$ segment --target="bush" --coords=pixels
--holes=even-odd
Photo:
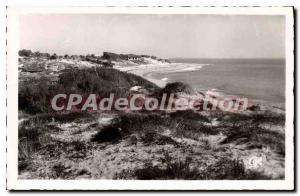
[[[42,124],[46,124],[54,121],[57,122],[62,123],[82,121],[86,122],[89,121],[93,121],[95,120],[92,114],[85,111],[81,111],[83,112],[78,112],[58,113],[50,113],[40,114],[32,117],[26,120],[23,121],[18,125],[23,126],[31,126],[37,124],[41,125]]]
[[[236,159],[231,159],[223,157],[222,157],[215,163],[207,167],[206,169],[201,175],[203,180],[256,180],[263,180],[270,179],[270,177],[258,172],[250,170],[246,171],[243,161]]]
[[[53,111],[51,107],[51,99],[57,94],[62,93],[69,94],[73,93],[80,94],[83,96],[90,94],[96,94],[102,98],[109,97],[110,93],[114,93],[116,97],[128,97],[130,94],[130,88],[133,86],[144,86],[147,88],[153,88],[158,89],[158,87],[152,83],[136,75],[126,73],[110,68],[90,68],[79,70],[65,70],[59,77],[58,83],[50,84],[49,79],[43,78],[33,80],[19,87],[19,109],[27,112],[33,114]]]
[[[119,129],[115,127],[111,126],[103,128],[100,132],[93,136],[92,141],[95,142],[117,142],[120,138],[121,140],[121,134]]]
[[[226,179],[231,180],[240,179],[244,177],[245,173],[245,169],[244,164],[242,161],[234,159],[235,160],[233,160],[226,158],[222,158],[212,165],[208,166],[202,176],[203,179],[212,180],[221,180]]]
[[[116,60],[120,58],[121,56],[121,55],[109,52],[103,52],[103,57],[102,55],[103,59],[112,60]]]
[[[61,123],[74,122],[81,120],[89,120],[93,121],[94,119],[94,118],[91,113],[85,112],[87,111],[84,111],[80,112],[75,112],[61,113],[57,113],[51,114],[50,113],[49,118],[53,118],[56,122],[57,121]]]
[[[150,164],[146,164],[144,168],[140,169],[138,169],[134,172],[134,176],[139,180],[192,180],[199,179],[200,177],[200,173],[196,168],[192,169],[190,165],[191,163],[191,158],[187,158],[183,161],[178,161],[172,162],[172,158],[167,154],[165,154],[165,159],[164,157],[163,161],[166,165],[166,168],[161,168],[157,166],[154,166]]]
[[[170,137],[162,135],[159,134],[159,133],[152,131],[148,132],[144,133],[141,138],[144,144],[147,145],[163,145],[170,144],[176,146],[177,146],[181,145]]]
[[[280,155],[285,155],[285,138],[284,134],[276,132],[269,131],[254,125],[243,125],[241,126],[234,126],[228,129],[225,133],[228,136],[219,144],[222,144],[233,143],[237,145],[246,144],[249,149],[256,148],[260,148],[264,147],[269,148],[273,150]]]
[[[18,164],[19,172],[26,169],[30,164],[32,159],[33,154],[39,150],[46,142],[47,144],[47,137],[45,137],[45,132],[47,132],[47,128],[43,127],[40,125],[36,125],[28,126],[22,125],[19,127],[18,134],[18,139],[19,137],[18,146]]]
[[[38,51],[37,51],[33,53],[33,56],[36,57],[41,57],[43,55]]]
[[[58,57],[55,52],[54,54],[50,56],[50,59],[53,60],[58,58]]]
[[[19,56],[23,56],[28,57],[32,55],[32,51],[30,50],[23,49],[18,52]]]
[[[258,124],[268,122],[266,123],[271,123],[276,125],[281,124],[281,125],[285,123],[285,115],[283,114],[276,114],[269,112],[266,112],[262,113],[256,113],[252,115],[248,115],[236,113],[227,114],[226,116],[224,115],[220,116],[219,119],[219,120],[223,120],[222,118],[226,117],[228,119],[224,119],[225,122],[227,123],[231,123],[236,124],[237,122],[240,123],[245,123],[250,124],[248,123],[254,124]]]
[[[109,62],[102,62],[103,66],[106,67],[112,68],[114,64],[115,63]]]
[[[225,158],[221,158],[215,163],[206,167],[206,169],[200,171],[196,168],[190,167],[192,159],[188,157],[183,161],[178,160],[176,161],[172,161],[172,158],[166,153],[163,161],[166,165],[166,168],[163,168],[149,164],[146,164],[144,168],[135,170],[134,172],[123,172],[123,174],[119,174],[123,179],[130,178],[128,175],[132,175],[139,180],[263,180],[270,179],[270,177],[258,172],[249,170],[250,171],[246,171],[244,164],[241,160]]]
[[[190,94],[194,92],[193,90],[189,85],[182,82],[175,82],[173,83],[167,83],[165,87],[161,90],[161,93],[171,94],[172,93],[185,93]]]
[[[173,118],[182,119],[195,120],[200,121],[200,120],[204,122],[210,122],[210,119],[209,121],[208,117],[202,115],[192,110],[185,110],[183,111],[177,111],[173,113],[170,114],[170,117]]]
[[[176,115],[176,113],[170,115],[157,113],[143,112],[137,112],[135,113],[130,113],[120,114],[117,122],[112,125],[116,128],[120,128],[125,136],[133,133],[137,133],[141,136],[142,140],[146,145],[155,144],[159,145],[168,144],[178,145],[178,143],[171,138],[167,136],[160,135],[159,131],[163,131],[167,129],[171,130],[173,135],[177,137],[183,137],[190,138],[198,140],[204,134],[213,135],[221,133],[218,129],[207,126],[202,124],[207,119],[202,120],[200,116],[196,115],[184,116],[180,114]]]
[[[50,99],[54,92],[52,92],[49,88],[47,79],[43,78],[41,78],[41,79],[28,82],[26,83],[28,84],[19,87],[18,102],[19,109],[29,113],[32,114],[40,113],[49,111],[50,103]]]
[[[92,68],[81,70],[73,70],[67,71],[60,75],[59,85],[64,89],[73,89],[73,92],[78,93],[94,93],[102,97],[109,97],[110,93],[114,93],[116,97],[117,96],[122,97],[126,97],[130,95],[129,90],[132,86],[138,86],[136,85],[144,86],[150,88],[157,88],[157,86],[150,82],[138,76],[131,74],[125,73],[114,69],[110,69],[98,67],[96,68]]]

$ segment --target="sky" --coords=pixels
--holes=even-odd
[[[55,53],[60,55],[69,54],[91,54],[102,55],[103,51],[127,54],[145,54],[157,56],[163,58],[279,58],[285,58],[285,16],[225,15],[163,15],[129,14],[36,14],[34,15],[23,15],[20,20],[20,49],[29,49],[42,52]]]

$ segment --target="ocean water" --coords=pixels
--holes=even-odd
[[[173,61],[177,63],[186,63],[187,65],[191,63],[195,64],[209,64],[198,70],[193,71],[165,73],[160,73],[156,72],[151,76],[157,79],[164,79],[165,81],[167,77],[169,82],[180,81],[188,83],[195,89],[203,91],[214,89],[225,94],[246,97],[253,100],[261,100],[274,103],[285,103],[285,61],[281,59],[220,59],[216,60],[212,59],[174,59]]]

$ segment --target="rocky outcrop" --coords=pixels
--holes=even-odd
[[[164,93],[168,94],[175,93],[180,93],[193,94],[195,93],[193,89],[187,84],[182,82],[176,82],[172,83],[167,83],[165,87],[161,90],[163,94]]]

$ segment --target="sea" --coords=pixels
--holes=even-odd
[[[181,81],[187,83],[195,89],[201,91],[205,91],[210,90],[229,95],[234,95],[242,97],[246,97],[253,100],[260,100],[272,103],[277,103],[281,104],[285,103],[285,59],[172,59],[172,62],[177,63],[182,63],[187,65],[196,64],[203,65],[200,69],[178,72],[164,72],[162,73],[158,72],[151,74],[155,79],[166,80],[169,82]]]

